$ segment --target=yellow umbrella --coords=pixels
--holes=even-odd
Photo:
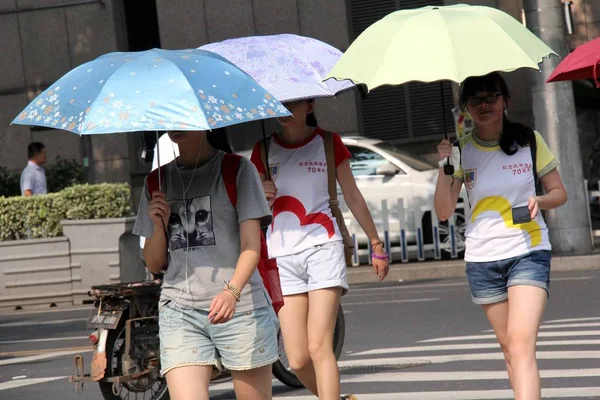
[[[355,40],[324,79],[348,79],[358,84],[364,84],[370,90],[383,85],[394,85],[414,81],[430,82],[440,80],[451,80],[459,83],[470,76],[480,76],[495,71],[513,71],[523,67],[537,69],[544,58],[556,53],[517,20],[504,12],[490,7],[459,4],[450,6],[431,6],[394,12],[371,25]]]
[[[508,14],[490,7],[460,4],[449,6],[430,6],[393,12],[370,26],[355,40],[324,79],[348,80],[367,86],[367,92],[379,86],[402,84],[411,81],[431,82],[441,80],[451,80],[459,83],[471,76],[480,76],[495,71],[513,71],[523,67],[537,69],[544,58],[556,53],[524,26]],[[444,171],[450,176],[454,171],[449,159]],[[443,118],[445,137],[447,138],[446,118]],[[444,103],[443,85],[440,84],[443,108]]]

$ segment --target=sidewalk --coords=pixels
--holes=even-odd
[[[388,277],[383,282],[414,281],[434,279],[455,278],[465,277],[465,264],[463,260],[441,260],[437,261],[425,261],[419,262],[415,261],[407,263],[393,263],[390,267],[390,271]],[[600,269],[600,253],[593,253],[588,255],[574,256],[553,256],[552,263],[552,271],[557,272]],[[354,284],[375,283],[379,282],[375,275],[371,266],[361,266],[348,269],[348,280],[349,284]]]

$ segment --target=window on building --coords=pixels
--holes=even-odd
[[[452,84],[448,81],[431,83],[411,82],[403,85],[382,87],[376,89],[368,94],[366,99],[362,100],[361,108],[362,120],[362,135],[383,140],[399,142],[419,141],[431,139],[438,139],[444,135],[444,117],[447,128],[450,132],[454,130],[454,123],[451,111],[453,105]],[[396,10],[417,8],[429,5],[443,5],[443,0],[348,0],[351,18],[351,35],[353,39],[359,36],[367,27]],[[445,96],[442,103],[442,92]]]

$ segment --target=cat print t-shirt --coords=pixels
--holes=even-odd
[[[170,261],[164,276],[161,294],[161,301],[171,300],[181,307],[193,308],[207,311],[214,297],[222,291],[225,282],[232,278],[240,253],[239,223],[252,219],[260,219],[262,227],[271,223],[271,213],[265,198],[259,176],[254,166],[246,158],[241,160],[237,177],[237,208],[232,207],[221,173],[224,152],[217,152],[209,161],[193,170],[178,167],[175,160],[167,165],[163,187],[172,212],[167,228],[169,237]],[[243,291],[237,311],[247,311],[269,305],[269,300],[258,271],[256,269]],[[153,224],[148,214],[150,195],[145,184],[133,233],[148,238],[153,235]]]

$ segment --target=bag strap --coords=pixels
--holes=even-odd
[[[339,207],[339,202],[337,198],[336,173],[335,158],[333,135],[333,133],[329,131],[324,131],[323,136],[325,151],[327,168],[329,200],[330,206],[335,207]]]
[[[221,171],[223,179],[229,199],[235,209],[237,205],[237,178],[238,172],[242,157],[238,155],[226,153],[223,158],[221,167]]]
[[[260,159],[265,171],[265,176],[267,180],[271,180],[270,172],[269,168],[268,159],[268,151],[270,147],[271,137],[271,135],[264,137],[260,140],[259,144],[260,150]]]

